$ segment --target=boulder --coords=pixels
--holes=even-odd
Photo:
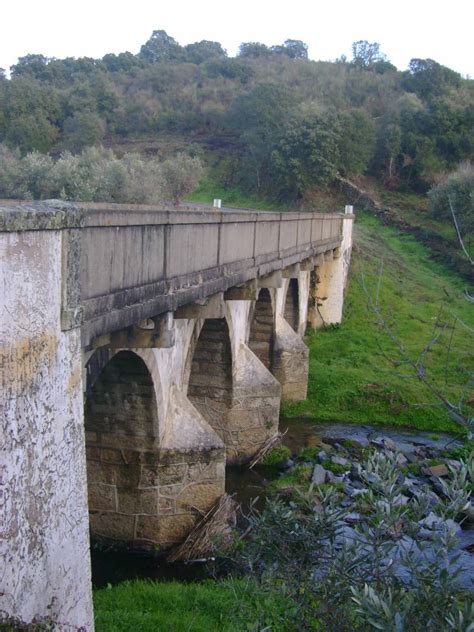
[[[316,485],[321,485],[325,483],[327,478],[327,472],[324,467],[323,468],[320,464],[316,464],[313,470],[311,482]]]
[[[449,475],[449,471],[448,467],[444,464],[438,464],[440,465],[426,466],[422,468],[422,473],[426,476],[433,477],[431,476],[442,477]]]

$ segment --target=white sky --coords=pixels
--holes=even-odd
[[[395,0],[391,2],[376,0],[241,0],[235,2],[208,0],[74,0],[3,0],[0,12],[0,67],[7,69],[21,56],[31,53],[39,53],[56,58],[88,56],[98,58],[109,52],[118,53],[128,50],[135,54],[154,30],[163,29],[183,45],[204,39],[219,41],[231,56],[235,55],[239,44],[245,41],[259,41],[268,45],[281,43],[288,38],[302,40],[308,44],[310,59],[332,60],[344,54],[351,58],[351,43],[360,39],[379,42],[382,50],[399,69],[406,69],[410,58],[431,58],[465,75],[474,76],[474,59],[472,42],[474,7],[472,0]]]

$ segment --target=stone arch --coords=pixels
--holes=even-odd
[[[284,306],[284,318],[290,325],[295,332],[298,332],[300,319],[299,316],[299,286],[298,279],[293,278],[289,280],[287,288]]]
[[[249,335],[249,346],[252,351],[259,359],[264,364],[267,369],[271,370],[272,366],[273,356],[275,323],[274,310],[272,300],[269,289],[263,288],[260,290],[251,315]]]
[[[89,382],[85,401],[84,418],[85,422],[90,531],[93,537],[100,540],[122,542],[128,545],[149,548],[137,531],[141,515],[157,513],[158,493],[144,478],[145,474],[144,467],[155,462],[160,442],[158,416],[156,372],[153,368],[153,350],[117,350],[99,349],[89,360],[86,366],[86,374]]]
[[[108,351],[99,350],[90,359],[87,366],[88,386],[86,393],[85,412],[85,423],[86,431],[102,434],[121,434],[132,437],[147,437],[153,439],[158,436],[158,411],[153,377],[144,359],[138,354],[131,350]]]
[[[228,443],[227,416],[232,403],[233,371],[232,349],[228,324],[225,318],[207,319],[202,323],[202,327],[197,326],[195,331],[194,340],[190,345],[187,363],[189,368],[188,389],[187,393],[189,399],[213,429],[224,442]]]

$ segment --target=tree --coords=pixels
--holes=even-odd
[[[272,52],[265,44],[257,42],[246,42],[240,44],[237,56],[245,58],[246,57],[253,57],[257,58],[264,57],[268,57]]]
[[[67,148],[76,151],[88,146],[99,145],[102,141],[104,137],[106,129],[105,121],[96,113],[91,111],[77,111],[64,122],[63,145]]]
[[[372,171],[377,175],[381,175],[387,186],[392,185],[396,180],[398,173],[398,161],[401,150],[401,134],[400,121],[398,115],[393,113],[388,113],[383,118],[377,130],[376,148],[373,167]]]
[[[141,48],[139,54],[139,58],[152,63],[167,61],[180,61],[184,59],[184,50],[173,37],[169,36],[164,30],[154,30],[150,38]]]
[[[375,130],[374,123],[364,110],[354,110],[343,113],[339,116],[340,128],[340,133],[339,148],[340,158],[339,167],[344,175],[356,175],[364,173],[373,157],[375,150]]]
[[[47,67],[50,59],[41,54],[29,54],[19,58],[17,64],[11,66],[10,70],[12,77],[16,77],[24,75],[31,75],[38,79],[44,79],[48,78],[48,74]]]
[[[316,114],[312,114],[304,117],[294,118],[288,125],[282,138],[273,154],[273,161],[279,175],[280,190],[287,197],[301,197],[312,188],[327,186],[336,176],[340,157],[338,145],[340,140],[340,129],[334,116],[329,115],[323,116]]]
[[[365,69],[371,69],[377,62],[386,61],[386,57],[380,50],[380,44],[376,42],[371,43],[366,40],[360,40],[352,43],[352,48],[353,58],[351,64],[358,68]]]
[[[308,60],[308,45],[300,40],[287,39],[282,45],[272,46],[270,50],[275,53],[282,54],[287,56],[292,59],[297,59]]]
[[[50,122],[44,112],[39,111],[35,114],[22,114],[14,118],[10,119],[7,131],[5,137],[7,144],[11,147],[17,147],[24,154],[30,151],[37,150],[43,152],[49,151],[58,139],[60,133],[58,128]]]
[[[203,175],[203,165],[198,157],[193,158],[181,153],[175,157],[167,160],[162,164],[163,186],[163,192],[164,198],[171,201],[176,205],[188,194],[195,190]]]
[[[143,60],[127,51],[119,54],[107,54],[101,59],[107,71],[124,73],[132,71],[135,68],[140,68],[144,66]]]
[[[184,47],[187,61],[198,64],[217,59],[223,59],[227,57],[227,53],[220,43],[212,41],[202,40],[202,41],[189,44]]]
[[[424,99],[429,99],[446,93],[449,88],[458,88],[461,81],[461,76],[456,72],[446,67],[431,59],[423,59],[413,58],[409,64],[409,71],[405,73],[404,86],[410,91],[415,93]]]
[[[284,86],[273,84],[263,84],[256,87],[248,94],[238,97],[231,106],[229,114],[229,124],[238,132],[242,148],[241,152],[239,173],[246,188],[256,190],[266,189],[272,181],[271,154],[281,136],[281,131],[287,121],[294,102],[291,94]]]

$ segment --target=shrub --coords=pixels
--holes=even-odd
[[[263,459],[262,464],[269,466],[279,466],[285,463],[291,456],[291,451],[286,445],[280,445],[273,448],[267,453]]]
[[[153,158],[146,159],[137,154],[129,153],[119,158],[110,150],[99,147],[86,147],[78,155],[65,151],[55,162],[50,156],[36,152],[30,152],[22,159],[18,151],[11,151],[0,144],[0,196],[9,198],[30,199],[40,199],[57,198],[65,200],[128,203],[156,204],[166,200],[177,203],[197,186],[203,174],[203,167],[199,158],[193,158],[180,154],[163,162]]]

